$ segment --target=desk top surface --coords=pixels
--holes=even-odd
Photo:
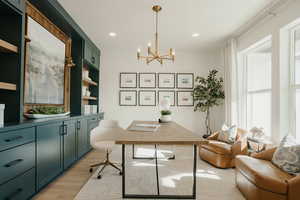
[[[122,136],[116,140],[116,144],[150,144],[173,145],[197,145],[202,144],[205,140],[200,137],[202,136],[197,135],[183,127],[175,122],[165,123],[161,123],[150,121],[133,121]],[[160,126],[157,131],[153,132],[130,131],[130,127],[134,126],[137,124],[159,124]]]

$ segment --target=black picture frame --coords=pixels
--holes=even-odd
[[[194,91],[177,91],[177,96],[176,94],[177,98],[177,106],[180,107],[194,107],[194,99],[192,95],[191,94],[191,98],[193,99],[193,104],[191,105],[180,105],[179,102],[179,94],[182,93],[190,93],[190,94]]]
[[[121,88],[125,88],[123,89],[128,88],[137,88],[138,82],[137,84],[138,80],[138,77],[137,79],[138,73],[134,72],[121,72],[119,76],[119,87]],[[122,76],[125,75],[135,75],[135,85],[134,87],[130,87],[122,86]]]
[[[156,80],[156,73],[139,73],[139,88],[146,89],[155,89],[156,87],[156,83],[157,85]],[[141,76],[143,75],[153,75],[154,77],[154,86],[152,87],[142,87],[141,84]]]
[[[194,81],[195,81],[194,77],[194,73],[177,73],[176,76],[176,85],[177,89],[194,89]],[[180,87],[178,86],[179,82],[179,76],[181,75],[191,75],[192,77],[192,87]]]
[[[173,105],[172,103],[171,105],[172,107],[176,106],[176,98],[175,91],[171,90],[159,90],[157,95],[158,97],[158,101],[159,103],[161,99],[160,98],[160,93],[165,92],[169,92],[173,93],[174,99]]]
[[[158,88],[161,89],[175,89],[176,85],[176,74],[174,73],[158,73]],[[163,75],[172,75],[174,80],[174,84],[173,82],[174,87],[164,87],[160,85],[160,76]]]
[[[140,90],[139,93],[139,106],[156,106],[157,105],[156,96],[156,90]],[[154,104],[152,105],[142,105],[141,102],[141,93],[154,93]]]
[[[119,93],[119,106],[137,106],[137,91],[135,90],[120,90]],[[134,92],[135,94],[135,104],[122,104],[121,99],[121,93],[124,92]]]

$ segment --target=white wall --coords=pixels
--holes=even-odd
[[[190,72],[195,73],[195,77],[198,75],[205,76],[208,74],[208,70],[214,68],[221,71],[220,75],[223,74],[221,66],[222,62],[221,57],[218,53],[214,53],[176,52],[176,60],[174,64],[170,63],[167,63],[162,66],[157,63],[152,63],[147,66],[143,61],[137,61],[134,50],[125,52],[121,51],[110,51],[106,50],[102,52],[101,61],[101,75],[102,95],[100,105],[104,105],[102,109],[105,113],[105,119],[112,119],[119,120],[122,127],[127,127],[132,120],[157,120],[159,117],[159,112],[158,107],[142,107],[138,106],[134,107],[129,107],[119,106],[119,72],[170,72],[174,73],[181,72]],[[194,132],[201,135],[205,133],[204,122],[204,114],[199,112],[194,112],[192,107],[175,107],[177,106],[171,108],[173,112],[173,120]],[[224,110],[222,106],[221,107],[214,109],[212,115],[212,128],[215,130],[220,127],[224,120]]]
[[[300,18],[300,0],[294,0],[287,5],[276,12],[276,16],[270,18],[259,23],[252,27],[249,31],[242,35],[238,39],[238,50],[241,51],[247,48],[262,39],[272,34],[272,137],[275,142],[278,142],[281,137],[289,132],[287,111],[288,107],[287,94],[286,81],[288,74],[288,66],[283,60],[284,58],[283,54],[286,54],[286,52],[282,52],[282,49],[286,50],[287,41],[282,42],[283,33],[282,28]]]

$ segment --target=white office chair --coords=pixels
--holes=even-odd
[[[103,162],[96,164],[90,166],[90,172],[92,172],[94,167],[103,166],[96,177],[99,179],[103,176],[100,175],[107,166],[111,166],[118,170],[120,175],[122,175],[122,170],[109,160],[109,154],[111,153],[113,148],[115,145],[115,140],[121,135],[124,130],[119,126],[118,121],[110,120],[102,120],[99,124],[99,126],[92,130],[91,133],[90,138],[90,142],[93,148],[97,150],[101,150],[106,152],[106,160]]]

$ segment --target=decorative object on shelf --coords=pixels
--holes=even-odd
[[[159,73],[158,76],[158,88],[163,89],[175,89],[175,73]]]
[[[166,91],[160,90],[162,91],[158,91],[158,102],[160,102],[165,99],[168,98],[170,102],[170,106],[175,106],[175,91]]]
[[[28,63],[25,72],[25,104],[53,104],[64,105],[64,92],[65,58],[65,51],[66,47],[65,43],[52,34],[46,29],[33,19],[30,17],[28,17],[28,34],[32,41],[29,43],[28,59]]]
[[[252,133],[252,138],[264,138],[265,134],[264,129],[261,127],[262,128],[254,127],[251,129],[250,128],[250,133]]]
[[[172,113],[170,109],[171,104],[170,102],[170,98],[163,98],[160,102],[160,110],[161,116],[159,120],[159,122],[165,123],[173,121],[172,120],[171,115]]]
[[[90,80],[89,75],[89,71],[87,70],[83,70],[82,74],[83,78],[83,79]]]
[[[139,76],[139,88],[156,88],[156,73],[140,73]]]
[[[89,90],[86,90],[86,96],[89,97],[90,97],[91,93]]]
[[[131,90],[121,90],[119,93],[119,105],[122,106],[137,106],[137,91]]]
[[[0,127],[4,126],[4,116],[5,104],[0,104]]]
[[[89,105],[84,105],[84,115],[88,115],[91,114],[91,106]]]
[[[192,91],[177,91],[177,106],[186,107],[194,106],[194,102],[192,94]]]
[[[124,73],[120,73],[120,88],[137,88],[137,73],[133,73],[127,72],[129,73],[122,72]]]
[[[212,132],[210,126],[210,109],[215,106],[221,105],[222,104],[224,99],[225,99],[225,93],[223,89],[223,77],[217,78],[217,75],[218,71],[216,70],[210,70],[207,78],[201,77],[197,77],[195,81],[198,83],[195,87],[193,91],[193,98],[195,102],[194,112],[195,111],[207,112],[206,113],[206,117],[205,121],[206,129],[206,136],[208,136],[212,134]]]
[[[148,53],[147,51],[147,56],[143,56],[141,55],[141,51],[139,48],[137,51],[137,58],[138,60],[143,59],[145,59],[147,64],[148,64],[155,60],[162,64],[164,60],[170,60],[174,62],[175,58],[175,52],[171,47],[167,55],[161,55],[159,51],[158,31],[158,11],[159,13],[162,9],[161,6],[157,5],[156,5],[152,7],[152,9],[155,13],[156,20],[155,31],[155,47],[153,51],[151,48],[151,43],[148,43],[148,49],[147,47]]]
[[[194,74],[192,73],[178,73],[177,76],[177,88],[180,89],[193,89],[194,87]]]
[[[70,114],[70,112],[66,112],[64,111],[64,107],[45,106],[34,106],[33,108],[29,110],[26,114],[23,115],[26,117],[32,119],[48,118],[59,117],[66,116]]]
[[[149,91],[141,91],[143,90],[139,91],[139,106],[156,106],[156,91],[152,91],[148,90]]]

